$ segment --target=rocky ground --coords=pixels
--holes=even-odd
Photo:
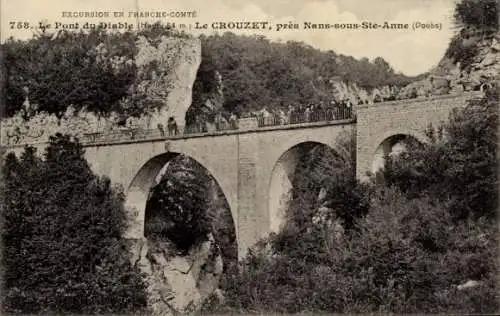
[[[218,250],[214,239],[211,235],[209,240],[192,248],[186,256],[179,255],[175,252],[174,247],[169,241],[161,240],[150,240],[146,239],[134,241],[133,250],[133,262],[141,271],[147,275],[146,279],[148,284],[148,307],[153,315],[184,315],[194,313],[200,308],[203,301],[217,289],[219,279],[223,270],[222,256]]]

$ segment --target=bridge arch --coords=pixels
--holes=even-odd
[[[410,143],[414,142],[422,144],[426,143],[430,140],[423,133],[415,131],[405,130],[398,130],[385,133],[374,145],[376,145],[372,151],[372,160],[371,171],[373,174],[383,169],[384,164],[386,155],[390,155],[392,153],[397,154],[405,150]]]
[[[128,221],[128,225],[125,238],[134,239],[141,239],[145,237],[146,206],[150,192],[153,187],[157,182],[157,178],[161,175],[163,170],[170,161],[183,153],[169,151],[155,156],[143,163],[131,181],[126,192],[125,206],[129,216]],[[208,171],[216,185],[220,188],[228,205],[231,216],[232,224],[236,231],[236,243],[238,243],[238,238],[235,214],[232,206],[229,200],[229,196],[221,185],[218,174],[214,173],[210,166],[202,163],[193,157],[186,155]]]
[[[286,211],[289,205],[291,198],[290,194],[293,187],[293,178],[300,160],[304,155],[317,146],[321,146],[326,149],[331,150],[337,155],[337,153],[331,145],[320,141],[303,141],[292,146],[285,150],[275,162],[271,172],[268,184],[268,190],[267,206],[270,223],[270,232],[276,233],[280,231],[286,219]]]

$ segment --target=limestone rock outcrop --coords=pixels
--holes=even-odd
[[[136,58],[136,62],[138,69],[138,79],[140,82],[138,89],[142,90],[152,99],[162,103],[161,109],[156,113],[155,118],[156,122],[151,122],[155,127],[158,122],[165,126],[169,116],[173,116],[180,127],[184,126],[185,118],[185,114],[192,102],[192,90],[201,61],[201,43],[199,39],[181,39],[162,36],[159,42],[155,45],[149,40],[143,37],[139,37],[137,41],[138,52]]]
[[[471,29],[467,29],[456,35],[454,40],[462,44],[463,49],[474,47],[474,54],[467,63],[467,66],[448,57],[444,56],[437,66],[430,71],[428,76],[423,80],[415,82],[405,87],[400,94],[406,97],[424,97],[432,95],[439,95],[453,93],[460,93],[465,91],[484,90],[490,88],[492,83],[497,81],[500,70],[500,32],[486,33]]]
[[[131,248],[132,258],[132,263],[145,273],[148,286],[148,307],[154,315],[184,315],[193,313],[199,310],[204,300],[212,294],[217,288],[223,269],[222,257],[213,237],[210,235],[208,240],[192,248],[186,256],[182,256],[176,253],[174,245],[168,241],[164,241],[143,239],[134,241]]]

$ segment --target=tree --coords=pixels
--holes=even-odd
[[[265,105],[269,109],[291,104],[297,105],[301,104],[316,103],[332,96],[320,87],[334,77],[338,77],[343,81],[355,83],[361,88],[370,89],[387,85],[394,85],[403,86],[416,79],[395,73],[383,58],[378,58],[371,62],[367,60],[357,60],[351,57],[339,55],[332,51],[323,52],[301,42],[291,41],[284,43],[276,43],[262,36],[239,36],[228,32],[222,35],[200,36],[202,44],[202,61],[195,84],[193,102],[208,92],[213,80],[211,72],[217,71],[221,74],[224,87],[224,102],[223,107],[225,111],[244,113],[262,109]],[[196,101],[190,110],[192,112],[203,103]]]
[[[462,0],[456,3],[453,18],[458,33],[453,37],[445,55],[453,60],[455,63],[460,62],[460,69],[470,71],[470,67],[479,51],[479,45],[481,41],[486,39],[490,35],[498,30],[498,2],[495,0]],[[471,41],[470,38],[475,38],[476,40]]]
[[[264,313],[275,312],[298,313],[302,312],[357,313],[381,312],[389,313],[495,313],[499,309],[496,259],[498,255],[498,242],[497,223],[485,218],[456,221],[447,201],[441,201],[430,195],[411,196],[402,192],[395,186],[382,183],[378,186],[370,189],[368,199],[360,199],[357,205],[369,205],[369,210],[358,217],[354,228],[332,238],[335,233],[325,225],[313,225],[311,218],[314,213],[315,196],[307,197],[308,189],[304,191],[300,200],[295,199],[289,210],[294,216],[280,234],[268,238],[251,251],[241,264],[239,273],[226,278],[223,283],[228,305],[236,310],[255,311]],[[347,193],[337,199],[335,210],[343,209],[356,212],[356,207]],[[456,286],[469,280],[478,281],[478,286],[461,292]],[[446,188],[445,181],[438,185],[436,179],[436,188]],[[344,184],[344,192],[353,192]],[[424,161],[431,164],[435,161]]]
[[[498,2],[494,0],[460,0],[455,7],[454,16],[455,24],[459,27],[472,27],[485,30],[492,30],[494,31],[498,29]]]
[[[472,100],[466,108],[456,110],[450,117],[449,121],[444,127],[446,138],[431,144],[421,146],[399,156],[386,159],[386,167],[383,175],[389,185],[395,185],[411,196],[423,196],[427,195],[449,203],[449,208],[457,218],[463,218],[470,215],[476,217],[486,216],[491,218],[495,218],[498,199],[497,157],[496,159],[498,115],[497,102],[498,94],[494,91],[489,91],[485,97],[480,100]]]
[[[125,240],[121,237],[124,229],[125,213],[123,206],[123,194],[114,191],[109,180],[93,175],[83,156],[84,152],[81,145],[68,137],[59,134],[51,138],[42,160],[36,157],[34,149],[28,147],[18,161],[13,155],[8,155],[3,173],[6,180],[4,191],[6,204],[4,209],[5,227],[2,236],[6,256],[2,257],[7,277],[5,281],[6,295],[5,310],[25,313],[42,312],[68,312],[87,313],[120,312],[134,310],[144,307],[146,302],[145,287],[138,270],[130,265]]]
[[[37,104],[39,110],[61,115],[71,104],[78,110],[84,108],[102,115],[115,111],[121,114],[137,116],[163,104],[150,96],[150,89],[137,89],[144,83],[151,81],[150,70],[158,65],[152,62],[139,70],[135,62],[138,51],[136,40],[140,36],[145,36],[149,44],[156,48],[164,36],[187,38],[186,34],[156,23],[152,27],[135,32],[111,33],[101,29],[77,33],[64,31],[57,34],[42,33],[27,41],[18,41],[11,39],[2,44],[6,91],[6,115],[11,116],[21,108],[25,98],[24,87],[29,89],[30,104]],[[228,32],[222,35],[201,36],[202,50],[202,60],[193,89],[193,105],[188,116],[189,121],[196,116],[214,85],[214,73],[218,71],[222,75],[224,99],[223,109],[216,110],[244,113],[260,109],[264,106],[277,107],[283,104],[301,104],[319,102],[322,98],[310,83],[320,77],[326,80],[337,76],[366,89],[388,85],[404,85],[416,79],[394,73],[386,62],[379,58],[373,62],[336,54],[332,51],[323,52],[301,42],[275,43],[263,36],[239,36]]]
[[[496,92],[489,92],[483,99],[471,101],[465,109],[457,109],[443,129],[428,129],[431,143],[411,146],[398,157],[387,157],[384,182],[369,183],[366,192],[363,187],[350,185],[349,177],[338,177],[349,172],[334,172],[342,155],[321,152],[320,147],[312,148],[299,163],[292,202],[288,211],[288,220],[282,232],[266,239],[253,249],[240,265],[240,272],[224,279],[223,286],[227,296],[226,304],[235,310],[296,313],[302,312],[365,313],[375,312],[412,313],[498,313],[497,259],[498,255],[498,225],[495,220],[498,198],[497,160],[496,155],[498,116]],[[334,216],[318,221],[314,219],[318,203],[318,192],[328,182],[326,197],[331,201],[329,214],[340,214],[337,218],[347,219],[341,212],[358,214],[352,227],[337,235],[330,222]],[[471,280],[477,281],[477,286],[463,290],[456,286]]]

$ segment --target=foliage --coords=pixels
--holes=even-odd
[[[10,87],[7,91],[7,115],[11,115],[22,106],[24,99],[23,87],[28,87],[30,102],[38,105],[39,110],[51,113],[62,114],[69,105],[73,104],[78,109],[86,106],[91,111],[99,113],[106,112],[116,107],[121,98],[125,97],[130,85],[134,82],[135,70],[134,65],[124,65],[119,69],[114,69],[111,58],[115,56],[124,56],[131,59],[134,53],[121,45],[134,40],[131,34],[117,35],[109,34],[101,30],[93,30],[88,34],[65,31],[60,33],[55,38],[49,34],[42,34],[26,42],[10,39],[3,46],[5,56],[4,65],[7,75],[7,83]],[[120,46],[108,47],[110,58],[102,58],[96,48],[101,43],[123,41]]]
[[[457,312],[490,313],[499,309],[497,291],[486,288],[496,283],[494,277],[497,273],[495,263],[497,239],[494,223],[484,220],[455,223],[447,207],[426,197],[411,200],[393,188],[383,188],[374,195],[370,212],[359,224],[361,232],[348,243],[349,253],[338,247],[333,257],[344,256],[344,262],[354,275],[363,275],[364,269],[368,269],[368,278],[373,282],[371,287],[378,301],[370,308],[399,313],[408,313],[423,312],[428,313]],[[456,290],[456,286],[470,279],[483,281],[481,287],[462,293]],[[463,298],[477,300],[472,304]]]
[[[460,62],[461,69],[470,70],[470,66],[479,51],[478,42],[485,35],[489,35],[498,30],[498,2],[495,0],[462,0],[457,2],[453,16],[455,25],[459,31],[452,39],[444,56],[451,58],[455,63]]]
[[[358,222],[359,229],[334,240],[327,249],[328,260],[314,262],[280,252],[265,251],[272,245],[272,240],[256,249],[241,263],[240,271],[224,280],[225,300],[232,309],[254,312],[269,312],[294,313],[301,312],[368,313],[372,312],[419,313],[491,313],[499,310],[495,275],[497,271],[495,264],[497,240],[495,224],[484,222],[465,222],[455,226],[445,208],[425,199],[408,199],[395,189],[384,189],[374,193],[374,201],[369,213]],[[459,291],[456,286],[470,279],[481,280],[481,286],[465,291]],[[309,252],[319,252],[322,244],[318,244]],[[296,247],[304,247],[299,242]]]
[[[286,256],[313,262],[321,262],[325,260],[325,254],[318,245],[324,243],[327,237],[322,230],[323,224],[331,222],[340,222],[343,227],[347,229],[354,228],[356,220],[368,211],[367,188],[356,181],[355,176],[355,152],[354,133],[347,133],[339,138],[336,152],[323,145],[314,145],[299,158],[292,183],[291,198],[287,212],[287,220],[281,232],[273,238],[272,244],[275,251],[288,254]]]
[[[498,2],[494,0],[461,0],[456,4],[454,14],[455,23],[456,23],[458,27],[473,27],[479,29],[489,29],[498,30]]]
[[[452,37],[452,39],[446,51],[445,56],[450,58],[456,63],[460,62],[460,66],[461,70],[468,69],[473,62],[474,59],[477,55],[479,51],[479,46],[478,48],[477,42],[468,43],[464,43],[463,38],[459,36]]]
[[[125,240],[121,238],[125,223],[125,213],[123,207],[123,194],[116,192],[111,188],[109,179],[99,178],[93,174],[83,156],[84,151],[80,144],[71,140],[68,136],[57,135],[51,138],[43,160],[37,157],[33,148],[27,147],[19,160],[12,153],[7,156],[3,170],[5,184],[2,189],[6,202],[3,211],[5,224],[2,233],[4,252],[2,265],[5,269],[5,302],[4,307],[6,311],[28,313],[49,312],[98,313],[136,310],[145,306],[146,300],[144,284],[138,271],[130,265]]]
[[[23,88],[28,87],[30,104],[36,105],[37,110],[62,115],[68,106],[72,105],[78,110],[83,108],[102,115],[115,111],[121,114],[138,116],[153,106],[160,106],[152,101],[146,104],[140,102],[148,97],[144,92],[136,89],[138,82],[149,78],[138,78],[137,74],[138,70],[134,60],[137,53],[136,41],[139,36],[150,37],[154,46],[162,35],[170,37],[187,37],[187,35],[179,33],[166,26],[156,23],[151,27],[135,32],[112,33],[100,28],[78,32],[63,31],[52,34],[43,32],[26,41],[8,39],[2,46],[3,54],[2,67],[6,74],[6,115],[11,116],[22,107],[26,93]]]
[[[201,36],[202,46],[202,61],[194,86],[193,107],[200,107],[202,102],[197,102],[197,98],[203,93],[207,93],[212,89],[213,75],[216,70],[221,74],[224,86],[223,90],[225,100],[223,106],[225,111],[236,112],[241,114],[255,110],[259,110],[264,106],[272,108],[285,104],[300,104],[317,103],[325,98],[320,88],[328,84],[330,79],[335,78],[352,83],[356,83],[361,87],[369,90],[386,85],[404,86],[417,79],[400,74],[396,74],[387,62],[380,57],[376,58],[372,62],[365,58],[359,60],[330,51],[321,51],[303,43],[292,41],[284,43],[273,42],[263,36],[241,36],[228,32],[220,35]]]
[[[498,111],[497,104],[498,94],[493,90],[480,100],[472,100],[466,108],[455,111],[450,117],[448,124],[444,127],[446,136],[445,140],[423,145],[399,156],[386,159],[384,178],[388,185],[395,185],[410,196],[429,196],[438,200],[446,201],[450,210],[456,218],[463,218],[470,215],[477,218],[482,216],[495,217],[498,200],[497,190],[498,186],[497,165],[498,161],[496,157],[497,143]]]
[[[225,272],[237,265],[238,259],[238,247],[236,237],[236,229],[232,214],[228,203],[222,191],[215,181],[211,181],[211,190],[215,193],[208,197],[208,213],[213,214],[212,227],[212,233],[217,245],[220,250],[223,263],[223,268]]]
[[[208,210],[207,194],[210,179],[208,175],[197,162],[179,157],[169,163],[159,183],[152,188],[147,204],[146,227],[145,235],[160,238],[166,238],[172,241],[181,251],[186,252],[196,243],[204,241],[212,230],[212,217]]]
[[[157,23],[152,27],[135,32],[112,33],[102,29],[94,29],[86,33],[82,31],[78,33],[65,31],[54,34],[41,33],[26,41],[9,39],[2,46],[4,56],[2,65],[6,75],[6,115],[11,116],[22,107],[26,93],[23,88],[28,87],[30,104],[36,104],[38,110],[61,115],[70,104],[77,109],[86,108],[90,111],[104,115],[112,111],[125,115],[140,116],[143,112],[162,105],[148,89],[139,89],[152,79],[151,70],[159,65],[153,62],[140,71],[135,59],[140,49],[137,45],[138,38],[145,37],[152,47],[158,48],[163,36],[185,38],[189,36]],[[388,63],[379,57],[371,61],[365,58],[359,60],[330,51],[324,52],[300,42],[276,43],[262,36],[239,36],[232,33],[220,35],[200,36],[202,48],[202,60],[193,89],[193,107],[186,118],[190,120],[198,114],[206,99],[214,89],[214,75],[216,71],[221,74],[224,85],[224,110],[241,113],[249,112],[266,106],[275,107],[281,104],[303,104],[320,101],[328,97],[322,91],[332,78],[338,78],[368,90],[385,85],[404,86],[417,79],[395,73]]]
[[[306,312],[361,313],[494,313],[499,311],[498,280],[498,230],[495,216],[498,201],[496,148],[498,119],[496,104],[497,95],[493,92],[480,100],[473,100],[466,108],[453,112],[446,127],[428,131],[432,144],[408,147],[407,152],[393,158],[387,157],[387,164],[382,176],[366,186],[350,186],[326,166],[334,166],[340,160],[335,156],[327,156],[330,164],[318,163],[318,149],[311,150],[307,158],[298,164],[299,181],[294,186],[288,221],[281,232],[261,241],[240,264],[240,269],[225,277],[222,283],[225,299],[222,306],[212,305],[213,311],[275,312],[290,313]],[[344,190],[329,190],[327,195],[333,206],[323,209],[326,214],[320,212],[318,193],[329,180]],[[345,209],[357,215],[349,226],[341,210]],[[461,289],[457,286],[473,280],[479,283],[474,287]]]
[[[152,188],[146,207],[145,234],[150,240],[171,241],[175,249],[185,255],[193,246],[205,241],[212,235],[223,260],[224,271],[236,265],[238,259],[237,252],[238,252],[235,227],[229,205],[221,189],[206,169],[194,160],[188,157],[180,155],[169,161],[158,183]]]

